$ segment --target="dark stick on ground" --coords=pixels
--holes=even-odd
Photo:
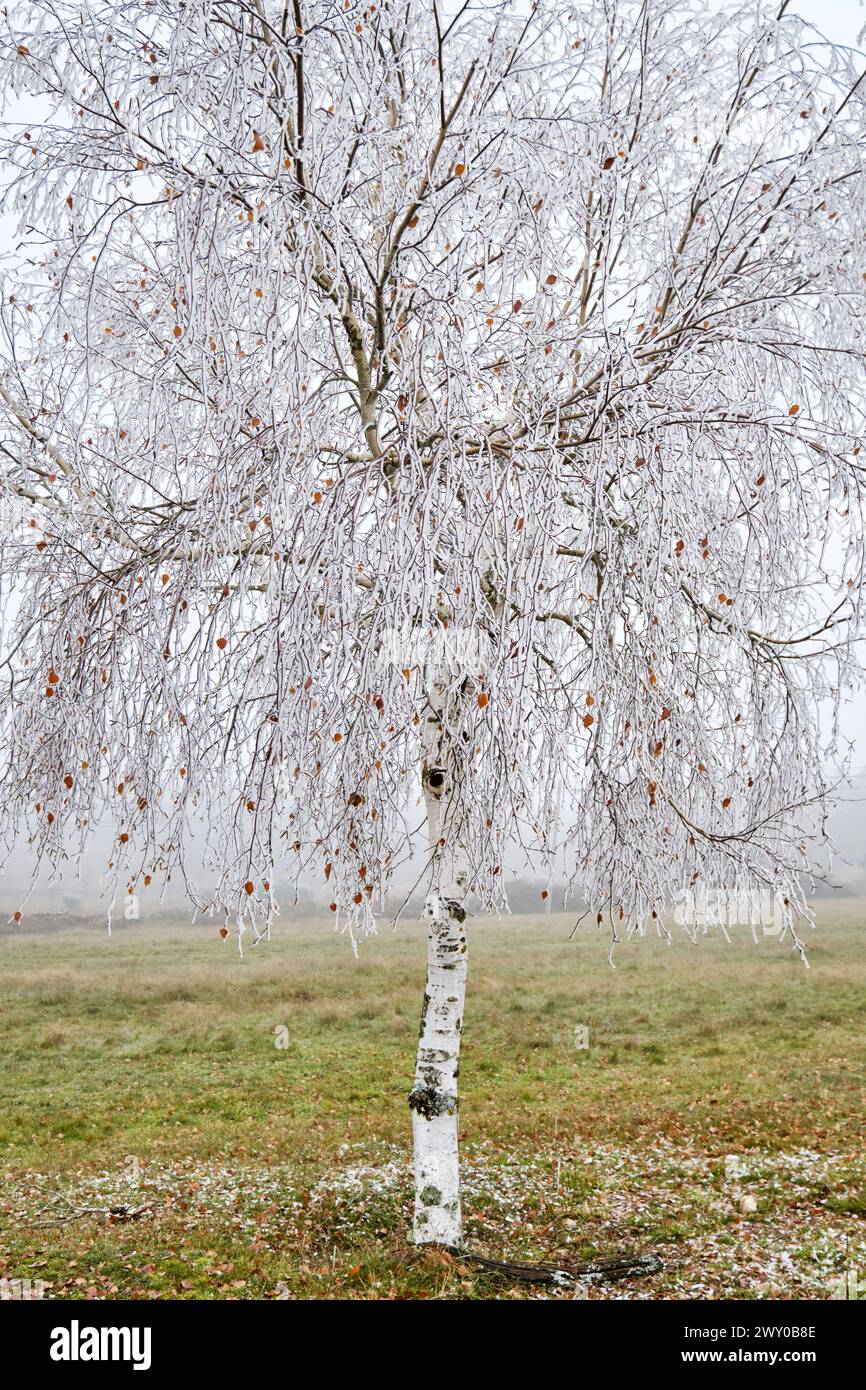
[[[541,1265],[497,1260],[449,1246],[448,1253],[465,1263],[470,1263],[484,1271],[513,1281],[571,1287],[586,1281],[609,1281],[657,1273],[663,1268],[661,1260],[655,1255],[620,1254],[579,1263],[568,1269],[550,1265]]]

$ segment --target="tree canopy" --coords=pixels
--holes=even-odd
[[[866,272],[862,78],[843,53],[816,42],[785,4],[707,6],[682,0],[437,7],[433,0],[188,0],[43,2],[6,11],[1,67],[29,121],[13,108],[3,128],[6,200],[21,229],[2,283],[3,650],[2,821],[9,842],[24,824],[37,861],[62,863],[106,817],[114,827],[112,866],[121,895],[186,871],[192,827],[203,824],[218,882],[206,899],[257,932],[269,917],[276,873],[321,878],[340,924],[369,931],[379,893],[402,868],[417,820],[420,772],[448,777],[444,836],[465,851],[469,885],[487,906],[502,904],[505,847],[516,842],[542,864],[564,845],[569,874],[616,934],[650,923],[673,891],[699,883],[767,886],[792,909],[805,906],[797,876],[827,772],[816,711],[850,679],[861,598]],[[433,759],[423,729],[435,706],[439,742]]]

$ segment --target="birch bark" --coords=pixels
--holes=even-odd
[[[456,822],[454,790],[449,769],[444,764],[442,706],[437,700],[427,720],[427,757],[422,774],[431,856],[431,881],[424,908],[428,929],[427,973],[414,1081],[408,1100],[412,1111],[415,1187],[414,1241],[419,1244],[461,1245],[462,1235],[458,1145],[458,1073],[467,973],[466,897],[468,870]]]

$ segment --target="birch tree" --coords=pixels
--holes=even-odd
[[[97,823],[114,827],[109,869],[119,898],[175,880],[241,938],[269,934],[277,878],[320,882],[338,927],[356,941],[374,930],[379,899],[404,871],[422,813],[430,836],[425,865],[428,974],[413,1090],[417,1241],[461,1244],[456,1089],[471,907],[507,908],[503,861],[517,847],[552,874],[554,850],[564,856],[570,888],[614,940],[664,925],[671,896],[700,887],[772,893],[794,947],[836,726],[821,736],[817,712],[852,680],[861,600],[866,275],[863,74],[780,4],[629,0],[452,6],[433,0],[41,0],[5,10],[1,64],[14,103],[3,128],[6,212],[20,228],[2,286],[3,651],[2,820],[7,845],[24,835],[38,869],[76,860]]]

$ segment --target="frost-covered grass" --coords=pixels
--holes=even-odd
[[[346,942],[312,923],[288,926],[243,961],[210,929],[149,925],[118,930],[110,941],[94,929],[0,936],[0,999],[4,1020],[4,1064],[0,1078],[0,1276],[42,1278],[54,1297],[543,1296],[493,1281],[447,1256],[413,1252],[404,1239],[411,1195],[407,1106],[423,972],[421,926],[383,932],[353,961]],[[495,1256],[567,1262],[628,1247],[661,1253],[666,1270],[650,1279],[581,1292],[594,1297],[826,1297],[846,1265],[866,1272],[864,1143],[866,908],[850,902],[825,911],[813,940],[811,971],[770,939],[623,945],[610,972],[603,939],[584,929],[571,944],[565,917],[474,923],[461,1085],[467,1235],[471,1247]],[[145,1210],[135,1218],[107,1213],[111,1206]],[[589,1029],[588,1049],[574,1046],[579,1025]]]

